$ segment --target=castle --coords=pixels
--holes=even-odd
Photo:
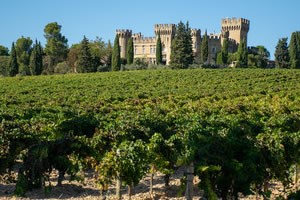
[[[116,34],[117,34],[119,38],[120,52],[121,58],[126,58],[126,52],[128,39],[131,38],[133,39],[134,47],[134,59],[140,59],[148,63],[152,64],[156,64],[156,42],[159,33],[160,35],[162,44],[162,48],[163,62],[168,65],[170,63],[171,45],[173,39],[175,35],[176,29],[176,24],[155,24],[154,27],[155,37],[145,37],[140,33],[132,34],[132,30],[116,30]],[[221,20],[221,33],[208,35],[208,45],[209,49],[208,60],[209,63],[214,64],[216,60],[217,54],[221,49],[224,38],[228,38],[229,48],[230,53],[236,52],[239,44],[244,39],[247,45],[247,36],[249,29],[250,25],[250,21],[246,19],[240,18],[226,18]],[[202,38],[200,29],[191,29],[192,42],[194,55],[199,55],[200,51],[201,44]]]

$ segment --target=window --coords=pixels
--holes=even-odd
[[[214,47],[212,47],[212,53],[216,53],[216,48]]]
[[[142,54],[145,54],[145,46],[143,44],[142,49]]]
[[[135,45],[134,54],[137,54],[137,47]]]

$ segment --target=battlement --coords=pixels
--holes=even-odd
[[[116,33],[119,37],[131,37],[132,35],[132,30],[126,29],[118,29],[117,28]]]
[[[246,19],[242,18],[224,18],[226,19],[222,19],[222,25],[236,25],[241,24],[250,25],[250,21]]]
[[[196,36],[201,34],[201,30],[199,29],[191,29],[191,34],[192,36]]]
[[[221,34],[214,34],[212,33],[208,35],[208,39],[211,40],[220,40],[221,38]]]
[[[175,33],[176,27],[176,25],[174,24],[155,24],[154,27],[154,31],[157,36],[158,34],[165,35],[171,35],[171,34]]]
[[[137,43],[135,44],[140,43],[156,43],[156,37],[145,37],[141,36],[142,37],[133,37],[134,43]],[[140,36],[139,34],[137,35]]]
[[[137,33],[132,34],[133,41],[134,40],[142,38],[142,36],[141,32]]]

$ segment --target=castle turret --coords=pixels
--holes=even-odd
[[[221,24],[222,28],[222,32],[227,33],[225,32],[229,32],[229,38],[233,39],[234,40],[239,44],[244,39],[247,45],[247,36],[250,26],[250,21],[246,19],[242,18],[225,18],[227,19],[222,19]]]
[[[159,33],[160,34],[162,45],[163,49],[162,47],[163,60],[167,65],[170,63],[171,47],[172,41],[175,35],[176,27],[176,25],[174,24],[157,24],[154,26],[154,30],[157,37]]]
[[[120,54],[121,58],[126,58],[127,43],[129,38],[132,36],[132,30],[129,30],[120,29],[116,30],[116,32],[117,36],[118,34],[119,40],[120,50]]]
[[[200,52],[201,35],[201,30],[199,29],[191,29],[192,43],[193,50],[194,54],[194,56],[198,55]]]

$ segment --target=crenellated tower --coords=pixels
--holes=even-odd
[[[235,40],[238,44],[244,39],[246,42],[247,45],[247,36],[250,26],[250,21],[246,19],[242,18],[224,18],[226,19],[222,19],[221,24],[223,34],[224,33],[228,32],[229,34],[229,38]]]
[[[199,29],[191,29],[192,44],[194,55],[195,56],[196,56],[200,53],[201,39],[201,30]]]
[[[116,29],[116,34],[118,35],[119,39],[120,50],[120,54],[121,58],[126,58],[126,54],[127,46],[128,39],[132,37],[132,30],[125,29],[127,30],[122,29],[118,29],[117,31]]]
[[[162,47],[163,60],[167,65],[170,63],[171,47],[172,41],[175,35],[176,29],[176,25],[174,24],[158,24],[154,25],[154,31],[157,38],[159,33],[160,34],[162,45],[163,49]]]

